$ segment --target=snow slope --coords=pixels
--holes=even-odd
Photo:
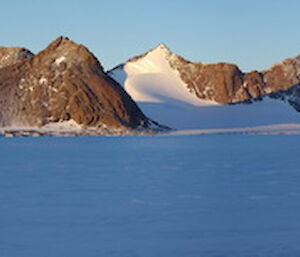
[[[240,128],[261,126],[268,125],[281,124],[300,123],[300,114],[287,104],[278,100],[266,99],[263,101],[250,104],[228,105],[194,106],[185,104],[179,105],[175,105],[171,103],[139,103],[140,106],[145,114],[161,123],[165,124],[173,128],[180,129],[199,129],[232,128]]]
[[[177,70],[173,69],[170,64],[173,58],[179,58],[164,45],[159,45],[158,47],[150,51],[144,55],[130,60],[126,63],[110,71],[109,75],[119,82],[138,104],[146,115],[155,120],[161,123],[177,129],[196,129],[219,128],[236,128],[261,126],[266,125],[300,123],[300,114],[293,109],[290,105],[282,101],[266,98],[262,101],[251,104],[225,105],[220,105],[214,102],[199,99],[194,94],[189,92],[187,85],[181,80],[180,75]]]
[[[128,63],[109,72],[109,75],[122,84],[127,92],[129,92],[133,99],[138,102],[162,103],[166,102],[176,104],[177,102],[191,104],[197,106],[216,104],[210,101],[201,100],[189,92],[186,84],[180,79],[180,75],[176,70],[172,69],[167,59],[176,57],[174,56],[165,45],[161,44],[156,48],[148,52],[147,55],[137,60],[128,62]]]

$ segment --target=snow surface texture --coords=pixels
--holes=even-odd
[[[0,257],[172,257],[300,257],[300,251],[300,204],[300,179],[299,168],[296,164],[299,157],[300,148],[298,136],[210,136],[165,137],[79,138],[41,138],[37,140],[31,138],[10,140],[2,138],[0,146],[1,158],[0,181]]]
[[[225,105],[219,105],[213,102],[199,99],[194,94],[189,92],[187,86],[181,79],[179,74],[170,65],[170,60],[177,57],[170,52],[166,46],[161,45],[140,58],[134,59],[124,64],[109,72],[109,75],[119,82],[139,105],[146,115],[155,120],[161,123],[176,129],[202,129],[256,127],[256,126],[280,124],[300,123],[300,114],[287,103],[267,98],[262,101],[251,104]]]

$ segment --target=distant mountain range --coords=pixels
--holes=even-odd
[[[86,47],[79,45],[65,37],[59,37],[44,50],[35,55],[27,49],[19,48],[0,47],[0,127],[13,129],[24,128],[30,129],[69,122],[76,124],[84,131],[93,128],[94,134],[108,134],[112,131],[145,131],[155,131],[168,128],[159,124],[180,129],[213,128],[226,128],[291,123],[300,123],[300,60],[300,56],[283,61],[266,70],[244,73],[235,65],[226,63],[208,64],[191,62],[171,52],[168,47],[162,44],[142,55],[133,58],[106,73],[99,61]]]

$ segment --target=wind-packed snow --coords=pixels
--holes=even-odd
[[[175,56],[164,45],[160,45],[146,55],[136,60],[132,60],[117,68],[108,73],[119,82],[138,104],[146,115],[152,119],[160,123],[176,129],[208,129],[231,128],[240,128],[282,124],[300,123],[300,114],[293,108],[288,103],[266,97],[263,101],[258,101],[251,104],[223,105],[219,105],[209,101],[200,100],[193,94],[188,91],[187,86],[181,79],[179,74],[169,65],[169,60]]]
[[[210,135],[205,136],[159,137],[79,138],[31,138],[1,139],[0,149],[1,157],[0,181],[0,257],[170,257],[300,257],[300,204],[300,177],[298,164],[300,148],[299,136],[227,136]]]
[[[195,106],[186,104],[174,105],[171,103],[138,103],[142,109],[148,116],[157,121],[177,129],[205,129],[228,128],[240,128],[261,126],[279,124],[283,124],[300,123],[300,113],[295,110],[287,103],[277,100],[266,98],[262,101],[259,101],[252,104],[222,105],[200,106]]]
[[[164,134],[169,136],[173,136],[178,135],[176,136],[191,135],[197,135],[220,134],[241,134],[264,135],[283,135],[281,134],[290,135],[300,135],[300,124],[277,124],[279,125],[260,126],[252,127],[230,128],[208,129],[202,129],[182,130],[178,130],[170,132]]]

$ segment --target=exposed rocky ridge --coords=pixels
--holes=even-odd
[[[93,127],[126,128],[146,127],[150,125],[151,121],[145,116],[131,98],[120,86],[116,81],[107,76],[98,60],[83,46],[77,44],[65,37],[60,37],[49,45],[46,49],[31,58],[26,58],[30,55],[23,55],[24,51],[12,51],[17,56],[25,56],[24,60],[16,61],[18,58],[5,63],[4,68],[0,69],[0,126],[41,126],[53,122],[59,122],[73,120],[77,123],[83,126]]]
[[[122,69],[126,63],[133,63],[143,58],[149,53],[158,49],[163,49],[164,55],[173,69],[177,71],[181,79],[186,85],[191,93],[196,95],[200,99],[213,101],[220,104],[231,104],[243,102],[250,102],[253,100],[259,100],[266,96],[275,97],[289,102],[298,110],[300,110],[299,88],[300,80],[300,56],[288,59],[271,67],[270,69],[262,71],[254,71],[247,73],[242,72],[237,65],[226,63],[208,64],[191,62],[171,52],[165,45],[162,44],[157,47],[142,55],[133,58],[124,64],[120,65],[108,73],[110,73],[118,69]]]
[[[300,82],[299,76],[300,72],[300,66],[299,57],[288,59],[281,63],[275,65],[269,69],[264,71],[253,71],[248,73],[244,73],[239,69],[237,65],[225,63],[211,64],[206,64],[190,62],[180,57],[174,58],[174,57],[169,60],[173,68],[178,70],[182,79],[188,86],[191,92],[196,94],[199,98],[211,100],[221,104],[229,104],[247,101],[254,99],[258,99],[267,95],[271,96],[277,92],[284,96],[284,90],[290,90],[286,95],[287,97],[292,95],[293,88],[297,86]],[[295,93],[293,98],[295,101]]]
[[[13,65],[17,63],[19,63],[27,59],[30,59],[33,55],[33,53],[28,50],[24,48],[10,47],[0,47],[0,69],[5,67],[8,66]]]

